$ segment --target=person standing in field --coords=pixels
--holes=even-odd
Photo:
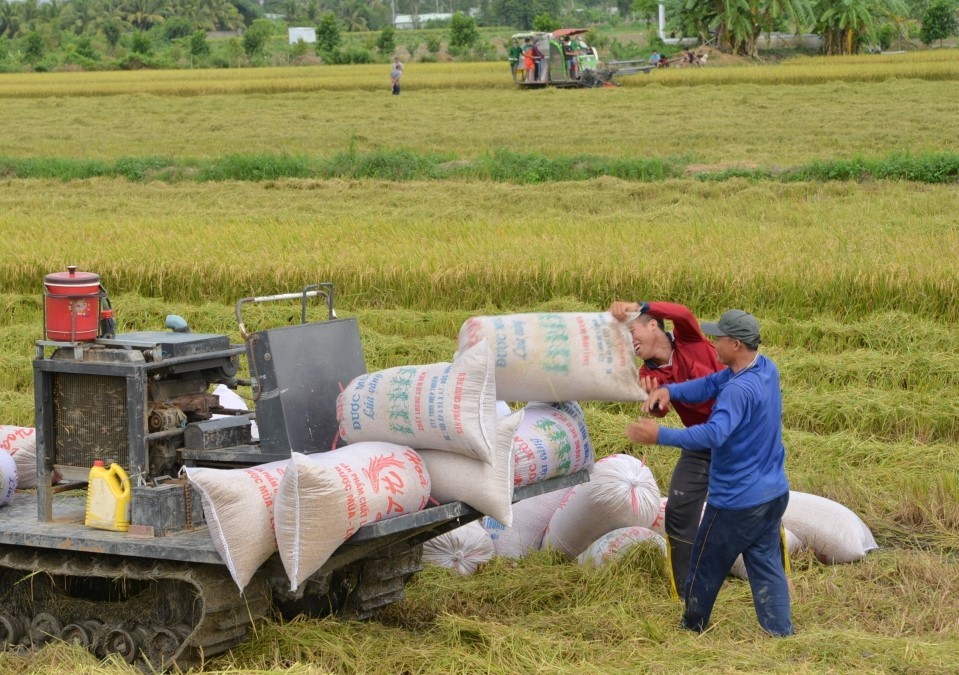
[[[635,353],[643,362],[639,371],[640,383],[648,391],[669,383],[678,383],[712,374],[723,369],[713,345],[703,334],[693,313],[686,306],[665,302],[631,302],[615,301],[609,310],[618,321],[628,321]],[[711,457],[710,448],[681,453],[673,472],[667,496],[665,519],[668,564],[673,598],[681,599],[688,570],[693,543],[706,499]],[[676,402],[673,407],[685,427],[706,423],[712,410],[712,399],[695,404]],[[670,407],[666,405],[650,413],[658,417],[667,415]],[[665,332],[664,319],[673,322],[673,332]]]
[[[403,72],[403,65],[397,55],[394,60],[391,72],[392,94],[395,95],[400,95],[400,82]]]
[[[519,44],[518,39],[513,39],[512,45],[509,47],[508,56],[511,72],[514,82],[517,81],[517,72],[522,54],[522,49]]]
[[[790,593],[783,562],[782,520],[789,498],[789,485],[785,470],[785,451],[782,439],[782,400],[779,371],[773,362],[757,352],[761,341],[759,322],[750,314],[741,310],[728,310],[716,323],[704,322],[701,329],[713,337],[719,360],[729,368],[684,383],[672,383],[652,390],[642,409],[650,413],[669,404],[694,404],[715,399],[708,421],[683,429],[662,428],[650,418],[628,424],[625,435],[635,443],[677,446],[685,453],[711,448],[712,455],[706,508],[694,542],[689,572],[684,585],[685,606],[681,626],[702,633],[707,627],[719,591],[737,556],[743,555],[758,620],[764,630],[772,636],[792,636]]]

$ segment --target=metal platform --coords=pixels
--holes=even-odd
[[[27,492],[17,492],[12,504],[0,508],[0,544],[115,555],[203,563],[224,564],[215,548],[207,526],[162,537],[139,537],[124,533],[90,528],[84,525],[86,498],[78,495],[57,495],[53,503],[53,521],[38,522],[35,495]],[[427,539],[482,517],[480,513],[461,502],[453,502],[366,525],[358,530],[334,555],[324,569],[336,568],[369,553],[370,547],[395,541],[417,538]],[[584,471],[518,488],[514,491],[514,502],[587,481],[589,475]]]

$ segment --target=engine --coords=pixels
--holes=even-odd
[[[136,332],[71,347],[57,347],[49,356],[41,346],[34,362],[35,389],[37,400],[38,453],[45,466],[65,480],[85,481],[95,458],[122,466],[137,485],[160,476],[176,474],[178,449],[183,446],[184,430],[188,423],[208,420],[219,407],[218,397],[207,392],[214,383],[235,383],[239,355],[245,349],[231,345],[226,335],[190,333]]]

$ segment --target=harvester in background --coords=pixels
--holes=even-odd
[[[516,78],[516,84],[522,89],[534,89],[547,87],[578,88],[618,87],[614,77],[648,72],[655,67],[642,60],[630,61],[601,61],[597,49],[586,44],[582,37],[588,29],[564,28],[549,32],[523,32],[514,34],[511,38],[523,46],[527,38],[544,55],[539,69],[532,77]],[[566,51],[565,42],[567,37],[578,45],[572,56],[572,67]],[[520,56],[520,69],[524,59]]]

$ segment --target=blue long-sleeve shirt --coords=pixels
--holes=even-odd
[[[707,502],[719,509],[744,509],[763,504],[789,491],[789,485],[785,472],[785,451],[782,441],[782,401],[778,369],[773,362],[759,354],[754,364],[736,373],[727,369],[687,382],[666,385],[672,401],[692,403],[715,399],[712,413],[705,423],[682,429],[660,428],[658,444],[678,447],[684,450],[712,450]]]

